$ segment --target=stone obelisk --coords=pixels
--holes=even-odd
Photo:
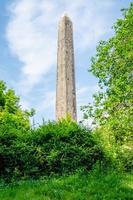
[[[63,118],[65,118],[68,113],[69,116],[70,114],[72,119],[76,121],[77,119],[76,100],[75,81],[75,77],[74,60],[74,56],[73,37],[73,27],[72,22],[69,17],[66,14],[61,17],[59,24],[58,33],[58,44],[57,63],[57,74],[56,93],[56,118],[57,120]]]

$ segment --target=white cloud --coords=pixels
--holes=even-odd
[[[80,97],[80,96],[83,97],[81,96],[88,92],[90,93],[91,91],[91,93],[99,90],[99,89],[98,85],[94,85],[90,86],[83,86],[79,88],[78,88],[77,92],[77,96]]]
[[[43,110],[42,109],[42,105],[43,105],[43,109],[45,110],[53,108],[51,109],[54,110],[55,100],[55,91],[49,91],[47,92],[46,92],[43,98],[41,105],[39,105],[38,110],[39,111]]]
[[[88,104],[88,103],[92,103],[92,95],[96,92],[100,90],[99,86],[96,84],[97,85],[87,86],[89,87],[84,86],[80,86],[77,90],[77,107],[78,117],[78,121],[81,121],[83,117],[83,112],[81,110],[81,106],[84,106]],[[88,119],[90,120],[86,122],[90,125],[92,121],[92,119]]]
[[[21,0],[19,1],[15,1],[10,8],[11,17],[7,27],[7,37],[9,44],[11,50],[14,55],[16,55],[19,60],[22,64],[21,72],[22,74],[22,78],[20,86],[26,86],[31,89],[36,84],[40,81],[42,77],[48,73],[56,64],[56,55],[57,27],[57,23],[59,18],[65,9],[66,9],[72,18],[74,22],[75,28],[75,33],[76,47],[84,49],[90,46],[102,36],[106,31],[105,27],[107,20],[99,17],[98,13],[99,4],[101,7],[101,2],[95,1],[97,6],[95,9],[95,4],[88,1],[84,1],[80,0],[74,1],[67,0],[63,1],[41,0]],[[103,6],[107,6],[111,1],[107,4],[105,0]]]
[[[20,103],[21,107],[25,110],[30,109],[30,105],[29,102],[24,99],[22,100],[21,98]]]
[[[47,12],[51,9],[49,2],[45,2],[45,6],[39,5],[37,0],[22,0],[17,2],[12,6],[11,13],[12,16],[7,28],[7,40],[8,38],[10,48],[13,54],[17,56],[17,58],[21,61],[22,65],[21,71],[22,75],[22,79],[19,86],[24,86],[30,88],[40,81],[43,75],[47,74],[51,68],[55,64],[56,56],[56,45],[55,36],[53,38],[53,30],[47,28],[52,26],[53,21],[47,16]],[[56,34],[54,29],[54,36]],[[44,18],[44,24],[42,22]]]
[[[36,106],[36,114],[40,122],[43,119],[41,118],[45,118],[45,120],[51,120],[55,119],[55,102],[56,100],[55,95],[56,97],[55,91],[46,91],[44,95],[41,95],[40,101]]]

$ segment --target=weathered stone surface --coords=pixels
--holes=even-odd
[[[77,120],[76,103],[75,81],[74,59],[74,55],[73,38],[73,28],[72,23],[70,19],[67,15],[64,15],[61,19],[59,23],[58,38],[58,46],[57,65],[57,83],[56,88],[56,118],[57,120],[61,118],[66,116],[66,114],[70,114],[72,118],[72,119]]]

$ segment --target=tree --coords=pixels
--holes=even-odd
[[[96,56],[92,58],[92,62],[90,71],[97,77],[99,81],[100,91],[94,95],[94,101],[93,105],[89,104],[83,108],[85,117],[93,117],[94,120],[98,125],[100,127],[107,125],[113,133],[115,137],[116,142],[122,143],[126,141],[130,141],[132,136],[132,130],[133,126],[132,122],[133,112],[133,4],[132,2],[129,9],[123,9],[123,13],[124,17],[123,19],[118,19],[115,24],[114,27],[115,32],[114,36],[107,41],[101,41],[98,46]]]
[[[32,109],[30,113],[30,111],[23,111],[19,103],[19,97],[16,96],[14,91],[11,89],[7,89],[6,84],[2,81],[0,81],[0,118],[1,130],[4,126],[4,129],[8,127],[14,127],[17,129],[29,129],[30,127],[30,123],[29,118],[32,114],[33,112]]]

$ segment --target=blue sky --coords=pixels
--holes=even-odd
[[[96,52],[96,48],[99,40],[105,40],[112,36],[113,34],[112,26],[117,18],[122,18],[121,9],[124,8],[128,8],[130,4],[131,0],[83,0],[28,0],[0,0],[0,79],[5,81],[9,87],[14,89],[21,99],[21,104],[24,109],[35,108],[36,110],[35,122],[41,122],[42,117],[46,120],[50,119],[51,120],[55,119],[55,106],[56,72],[57,38],[58,22],[63,13],[66,12],[73,22],[74,30],[75,65],[76,75],[77,104],[78,114],[78,119],[82,119],[82,114],[80,110],[80,105],[85,105],[92,101],[92,94],[98,90],[97,80],[91,73],[87,72],[90,66],[90,59]]]

